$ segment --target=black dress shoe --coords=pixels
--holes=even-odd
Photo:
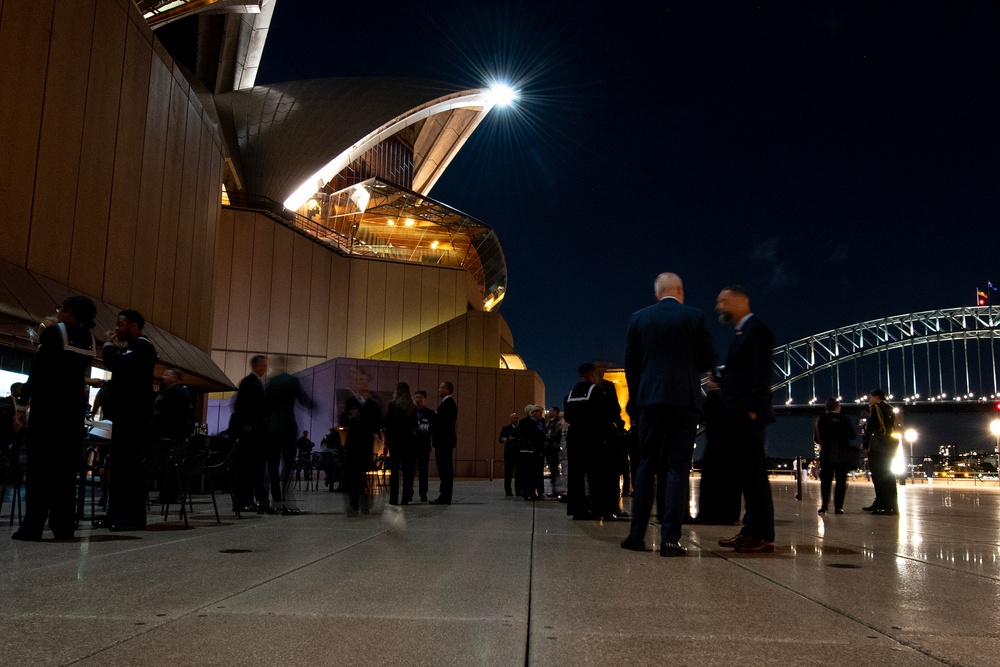
[[[248,504],[233,510],[234,512],[241,513],[254,513],[258,511],[258,506],[254,504]]]
[[[894,516],[898,515],[898,511],[894,509],[883,509],[879,508],[881,509],[876,509],[872,511],[872,515],[889,516]]]
[[[676,542],[666,542],[661,544],[660,551],[660,557],[682,557],[687,555],[687,551],[685,547]]]
[[[842,509],[835,509],[834,513],[837,514],[844,514],[844,510]]]
[[[822,507],[818,509],[818,514],[822,515],[827,513],[827,509],[824,507]]]
[[[21,530],[18,530],[11,535],[11,539],[19,541],[41,541],[42,537],[41,535],[30,535]]]
[[[596,516],[588,512],[586,513],[579,513],[572,516],[573,521],[595,520]]]
[[[257,511],[258,514],[276,515],[279,511],[273,507],[269,506],[258,506]]]
[[[443,498],[437,498],[437,499],[429,501],[429,504],[436,505],[450,505],[452,501],[441,499]]]
[[[304,510],[299,509],[295,509],[283,508],[281,512],[282,516],[298,516],[307,514],[308,512]]]
[[[872,512],[880,508],[874,505],[874,504],[869,506],[861,508],[862,510],[863,511]]]
[[[91,524],[93,528],[100,529],[106,528],[110,525],[106,519],[96,519],[98,520],[93,520]]]
[[[744,535],[741,533],[727,539],[720,539],[718,542],[719,546],[726,548],[736,548],[752,539],[748,536]]]
[[[628,550],[637,551],[646,551],[646,546],[643,541],[639,541],[628,539],[624,539],[620,544],[621,548]]]

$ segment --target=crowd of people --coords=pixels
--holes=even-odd
[[[663,273],[654,282],[655,303],[633,314],[626,329],[625,374],[630,393],[626,410],[633,426],[627,433],[614,387],[593,362],[578,367],[579,381],[566,396],[562,408],[529,404],[502,428],[505,494],[531,501],[559,497],[574,520],[631,521],[623,549],[642,550],[654,505],[660,528],[660,555],[681,557],[687,551],[680,543],[683,522],[735,523],[744,507],[741,532],[718,543],[747,554],[774,550],[774,510],[767,470],[766,428],[775,419],[771,399],[773,333],[751,310],[747,290],[736,284],[720,290],[715,309],[720,321],[733,325],[735,336],[720,366],[704,312],[684,304],[683,281],[674,273]],[[323,470],[329,490],[345,490],[349,517],[369,510],[370,473],[381,462],[389,473],[389,504],[404,505],[419,501],[448,506],[453,496],[457,411],[452,382],[440,383],[436,411],[426,406],[427,393],[399,382],[384,412],[368,375],[360,370],[319,450],[295,421],[296,403],[311,411],[315,404],[280,356],[273,359],[274,373],[268,374],[268,357],[259,354],[250,360],[251,371],[239,384],[226,434],[234,443],[234,511],[290,515],[301,514],[292,490],[292,472],[306,468]],[[0,409],[14,414],[4,438],[26,441],[27,467],[45,467],[49,474],[27,476],[27,511],[14,539],[38,541],[47,522],[57,540],[72,538],[76,527],[75,488],[87,401],[84,389],[98,347],[92,332],[97,309],[90,299],[78,295],[65,300],[39,338],[38,351],[26,382],[12,387],[12,395]],[[187,439],[195,428],[194,400],[178,369],[167,369],[153,394],[157,350],[143,333],[144,317],[134,310],[123,310],[100,353],[110,377],[94,403],[114,425],[107,454],[108,514],[93,525],[116,531],[145,529],[148,486],[143,471],[143,456],[154,439]],[[820,450],[821,514],[827,513],[834,484],[833,513],[843,513],[847,474],[857,463],[856,433],[834,398],[816,424],[814,439]],[[895,481],[891,471],[893,412],[881,390],[874,390],[864,436],[876,497],[865,510],[881,515],[897,514]],[[707,438],[698,517],[688,516],[692,446],[700,423]],[[440,482],[439,496],[428,501],[428,466],[433,451]],[[623,510],[622,496],[633,495],[631,516]],[[547,495],[544,480],[546,466],[552,483]]]

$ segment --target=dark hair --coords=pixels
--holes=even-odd
[[[595,364],[589,362],[581,364],[578,368],[578,374],[581,376],[588,374],[596,370]]]
[[[399,382],[396,386],[392,401],[408,416],[413,414],[414,410],[413,399],[411,395],[409,385],[404,382]]]
[[[266,355],[254,355],[250,360],[251,367],[263,361],[266,361],[267,359]]]
[[[82,326],[87,329],[91,329],[95,327],[96,307],[93,301],[87,297],[78,295],[69,297],[63,301],[62,308],[71,311],[75,320]]]
[[[424,390],[418,390],[414,392],[413,391],[413,396],[416,397],[421,397],[426,398],[428,393]]]
[[[725,287],[720,291],[728,291],[740,295],[744,297],[749,298],[748,290],[742,285],[738,284],[733,284]]]
[[[869,392],[869,395],[879,398],[882,401],[886,401],[886,395],[884,391],[880,389],[876,389]]]
[[[553,405],[554,406],[550,406],[550,410],[554,410],[558,412],[561,412],[561,408],[559,406]]]
[[[449,381],[444,381],[440,383],[445,386],[449,392],[453,392],[454,390],[454,385]]]
[[[830,412],[834,411],[841,403],[835,398],[828,398],[825,404],[826,410]]]
[[[141,330],[145,327],[145,320],[142,314],[135,310],[127,309],[118,313],[118,317],[124,318],[127,321],[136,325]]]

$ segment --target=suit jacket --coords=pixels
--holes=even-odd
[[[774,422],[774,413],[771,395],[771,387],[773,379],[772,360],[772,351],[774,347],[774,336],[768,326],[755,316],[751,316],[737,333],[731,346],[722,375],[721,386],[721,395],[727,411],[744,413],[753,412],[759,417]]]
[[[305,393],[298,378],[288,373],[281,373],[271,378],[268,383],[264,395],[264,403],[266,415],[265,422],[265,432],[269,435],[280,435],[294,440],[295,436],[299,433],[295,417],[295,403],[298,402],[311,409],[314,403]]]
[[[637,414],[636,408],[651,405],[663,405],[689,407],[700,410],[702,406],[701,376],[716,365],[716,354],[705,314],[698,309],[682,304],[674,298],[665,298],[633,314],[628,325],[625,356],[625,374],[630,393],[631,414]]]
[[[239,384],[233,411],[230,417],[229,426],[230,437],[237,437],[244,432],[245,427],[249,427],[251,430],[259,426],[264,414],[264,387],[260,378],[252,373],[241,380]]]
[[[849,442],[857,437],[851,420],[843,414],[832,412],[826,412],[817,419],[814,431],[814,442],[820,446],[820,453],[819,457],[821,463],[840,463],[857,462],[859,450]]]
[[[455,448],[457,440],[456,430],[457,418],[457,405],[453,397],[450,395],[442,399],[438,407],[434,421],[431,426],[434,449]]]

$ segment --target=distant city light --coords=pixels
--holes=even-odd
[[[511,104],[518,99],[518,93],[510,85],[503,83],[494,83],[489,90],[489,100],[497,106],[503,107]]]

